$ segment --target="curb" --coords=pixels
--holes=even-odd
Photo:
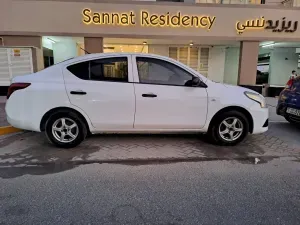
[[[3,135],[13,133],[20,132],[23,130],[10,126],[3,126],[5,127],[0,127],[0,136]]]

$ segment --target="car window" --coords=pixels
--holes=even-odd
[[[71,65],[66,68],[72,73],[72,74],[81,79],[85,80],[89,80],[89,61],[85,61],[87,62],[82,62]]]
[[[187,81],[191,80],[193,76],[188,72],[181,68],[173,64],[163,60],[144,57],[136,57],[138,71],[139,79],[140,83],[151,84],[174,85],[179,86],[183,86],[185,85]]]
[[[77,77],[84,80],[107,81],[128,82],[128,62],[127,57],[116,57],[110,58],[100,59],[82,62],[68,66],[67,69],[73,74]]]

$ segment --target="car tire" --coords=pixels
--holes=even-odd
[[[57,112],[49,117],[46,123],[45,129],[45,133],[49,141],[56,146],[62,148],[72,148],[78,146],[86,137],[88,132],[85,124],[76,113],[70,112]]]
[[[208,134],[209,138],[214,144],[223,145],[235,145],[239,143],[244,140],[244,138],[248,135],[249,131],[249,124],[248,120],[244,114],[238,111],[229,111],[221,114],[216,117],[209,128]]]
[[[294,122],[287,116],[284,117],[289,123],[294,124]]]

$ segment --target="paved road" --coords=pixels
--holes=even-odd
[[[212,145],[206,142],[204,135],[104,135],[96,135],[89,138],[79,146],[73,149],[66,150],[56,148],[49,144],[43,133],[30,132],[7,136],[0,136],[0,166],[9,166],[32,165],[43,163],[88,162],[104,162],[137,160],[168,161],[181,160],[222,159],[243,159],[257,157],[262,158],[275,157],[300,156],[300,129],[296,128],[288,123],[270,123],[270,130],[266,133],[258,135],[251,135],[242,143],[233,147],[223,147]]]
[[[300,159],[288,158],[283,158],[256,165],[249,161],[227,161],[191,162],[167,164],[149,165],[134,164],[130,165],[110,164],[93,164],[76,166],[71,170],[64,171],[64,168],[58,168],[54,174],[52,167],[26,168],[26,170],[38,171],[44,170],[46,175],[26,175],[21,177],[0,179],[0,224],[51,224],[64,225],[68,224],[135,225],[148,225],[213,224],[245,225],[262,224],[294,225],[300,223],[300,181],[299,176],[300,168]],[[7,170],[20,170],[25,168],[7,168]]]

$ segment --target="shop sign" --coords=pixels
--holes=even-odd
[[[260,17],[262,18],[251,20],[247,20],[243,23],[242,24],[239,20],[236,24],[236,30],[238,34],[242,34],[244,31],[251,30],[270,30],[273,32],[277,32],[281,33],[283,32],[288,33],[292,33],[296,31],[298,26],[298,21],[286,21],[286,20],[285,16],[281,21],[277,20],[275,21],[271,20],[267,20],[266,21],[264,17]]]
[[[141,10],[139,16],[140,16],[139,25],[147,27],[175,27],[173,28],[185,27],[204,28],[210,30],[214,24],[216,19],[216,16],[200,15],[185,15],[180,12],[173,14],[169,12],[162,14],[153,14],[145,10]],[[136,17],[136,13],[132,11],[128,12],[121,13],[99,12],[92,12],[92,9],[85,8],[82,12],[82,22],[87,25],[91,24],[98,25],[111,25],[134,26],[137,24]]]
[[[20,49],[13,49],[13,56],[17,57],[21,56],[21,54]]]

